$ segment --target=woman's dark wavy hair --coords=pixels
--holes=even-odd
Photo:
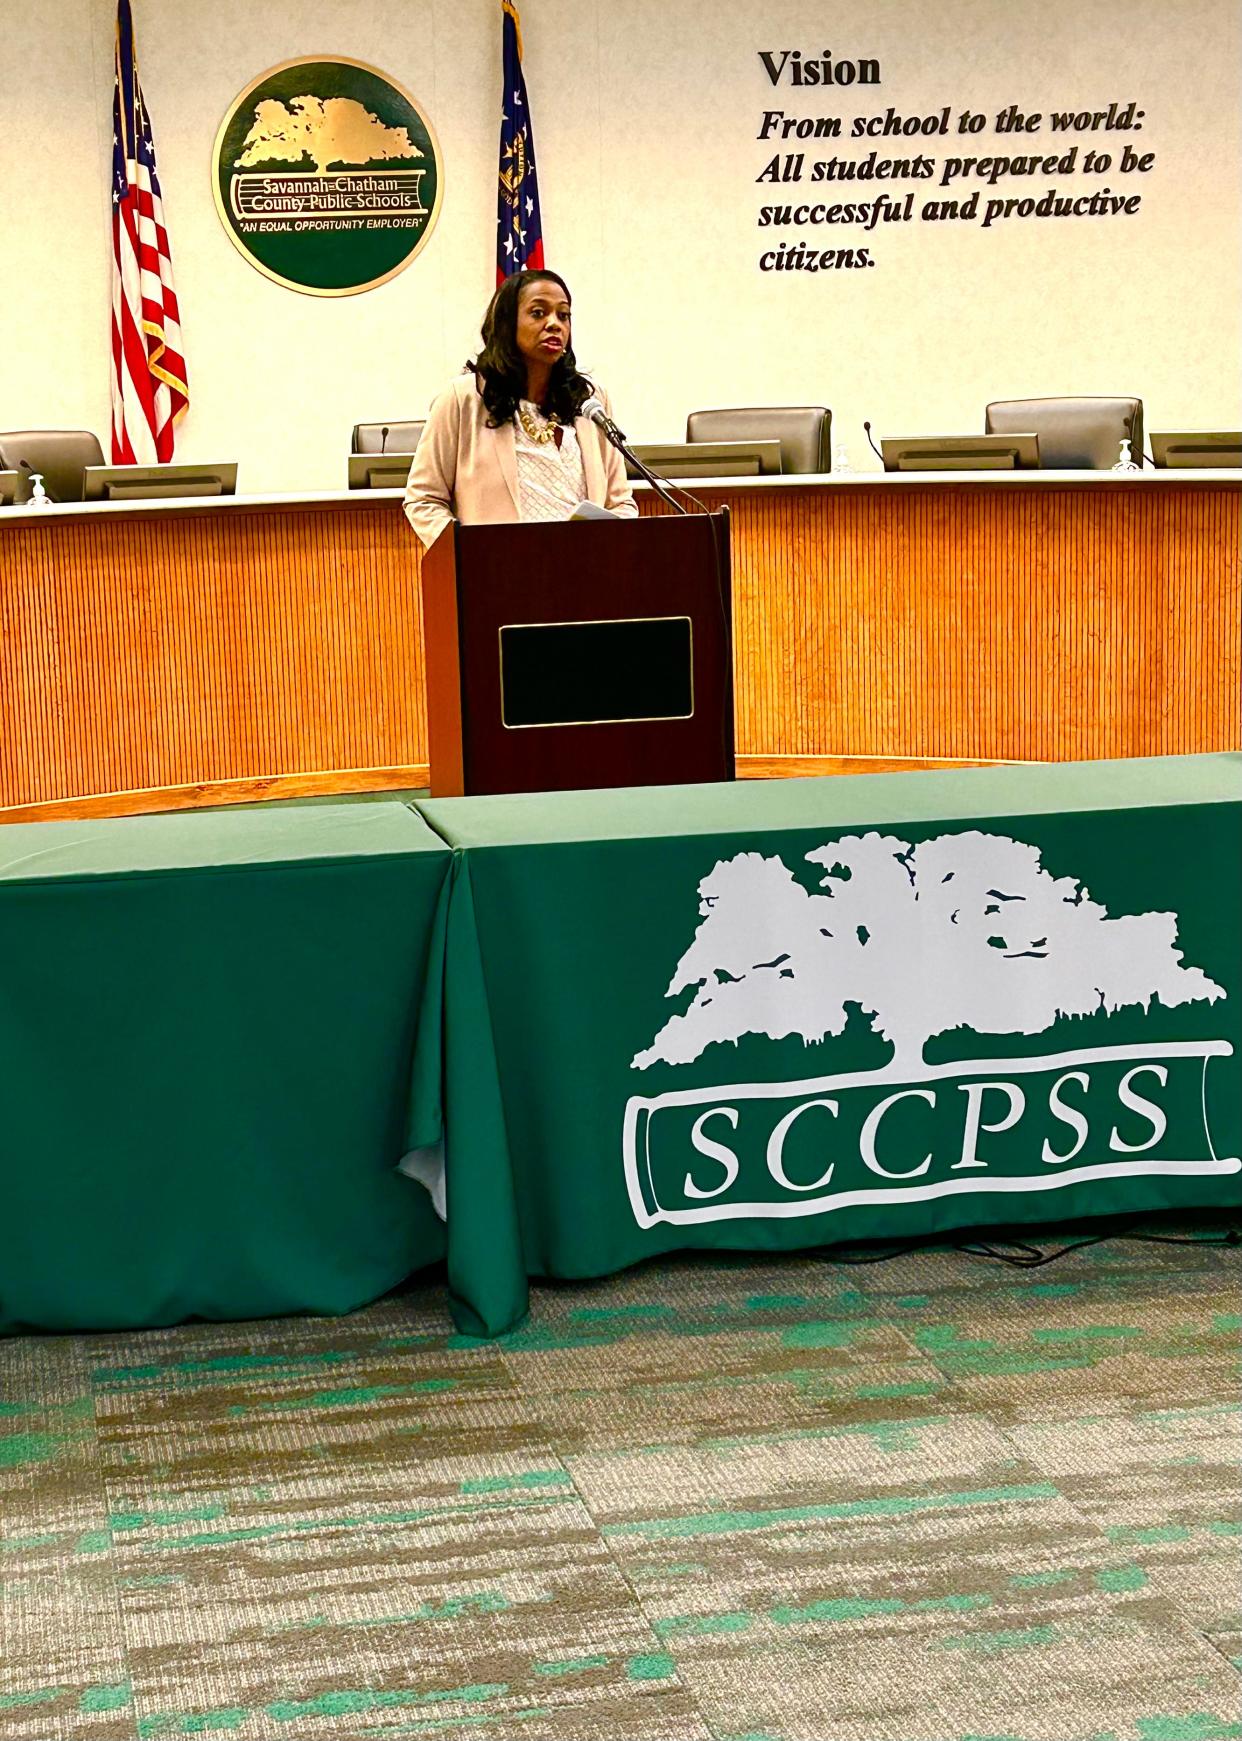
[[[554,282],[570,297],[569,288],[557,273],[543,269],[522,271],[506,278],[496,291],[485,314],[481,332],[483,344],[478,356],[466,365],[474,371],[488,415],[488,427],[499,427],[512,419],[526,393],[526,363],[519,350],[516,335],[519,300],[524,286],[542,281]],[[562,423],[571,423],[594,390],[592,382],[578,371],[572,347],[568,346],[552,367],[542,409],[546,413],[555,413]]]

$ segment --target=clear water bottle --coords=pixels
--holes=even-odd
[[[1119,459],[1111,468],[1114,473],[1126,473],[1131,474],[1139,472],[1141,468],[1132,456],[1131,445],[1129,438],[1122,438],[1120,442]]]
[[[850,474],[854,471],[849,458],[848,451],[844,442],[839,441],[834,445],[832,461],[832,468],[835,474]]]
[[[52,504],[45,490],[41,473],[31,471],[30,476],[31,493],[25,504],[28,508],[37,509],[49,508]]]

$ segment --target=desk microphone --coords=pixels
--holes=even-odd
[[[709,512],[704,504],[681,485],[673,486],[670,480],[660,478],[629,448],[624,434],[609,415],[599,397],[593,394],[580,406],[579,415],[587,418],[600,428],[608,440],[656,491],[663,501],[679,514],[688,515],[690,511],[670,493],[676,487],[703,513]]]
[[[390,431],[390,427],[386,425],[381,427],[381,454],[386,453],[386,442]]]
[[[27,459],[20,457],[16,461],[16,469],[24,474],[28,479],[37,476],[42,476],[43,474],[36,472]],[[56,498],[44,486],[44,494],[48,502],[56,502]]]
[[[876,444],[872,437],[871,428],[871,424],[869,420],[863,420],[863,427],[868,441],[873,451],[883,464],[883,455],[881,450]]]

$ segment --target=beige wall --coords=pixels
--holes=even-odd
[[[1233,0],[1050,0],[1031,8],[996,0],[841,0],[827,29],[823,4],[794,0],[524,0],[523,20],[549,259],[575,288],[578,356],[610,387],[621,421],[636,438],[678,438],[688,409],[707,404],[814,400],[831,405],[855,467],[871,464],[860,420],[891,434],[979,429],[987,398],[1032,393],[1138,391],[1150,428],[1238,426],[1242,404],[1242,248],[1239,244],[1242,14]],[[340,487],[349,428],[356,419],[416,416],[472,347],[492,277],[500,8],[490,0],[407,0],[383,11],[364,1],[133,0],[141,64],[164,188],[194,401],[178,440],[178,457],[238,457],[243,490]],[[278,60],[325,50],[373,62],[409,87],[434,123],[445,157],[445,195],[437,231],[411,267],[384,287],[355,297],[314,299],[276,286],[247,264],[226,238],[211,201],[211,148],[222,113],[244,83]],[[71,422],[107,433],[111,0],[50,0],[7,17],[0,83],[0,230],[6,337],[0,349],[0,428]],[[880,227],[872,238],[847,229],[758,230],[759,205],[874,195],[754,183],[777,146],[755,139],[764,108],[814,116],[899,111],[1102,108],[1115,98],[1147,111],[1141,134],[1073,137],[1084,148],[1157,152],[1149,175],[1051,178],[1066,193],[1107,186],[1144,195],[1136,217]],[[792,47],[881,60],[879,88],[772,88],[756,50]],[[1028,141],[1000,140],[989,128],[971,140],[803,142],[808,158],[841,154],[1053,151],[1049,127]],[[757,257],[779,239],[872,247],[878,264],[867,270],[762,274]],[[1040,194],[1047,179],[1002,183],[996,192]],[[939,192],[935,183],[887,185],[920,201]]]

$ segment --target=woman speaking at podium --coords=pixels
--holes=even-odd
[[[571,339],[571,299],[565,282],[553,272],[528,270],[510,276],[498,288],[483,319],[481,353],[433,404],[412,464],[404,501],[406,516],[426,547],[456,518],[465,523],[566,520],[584,499],[626,517],[638,514],[622,458],[595,423],[578,413],[593,393],[608,405],[602,391],[577,370]]]

